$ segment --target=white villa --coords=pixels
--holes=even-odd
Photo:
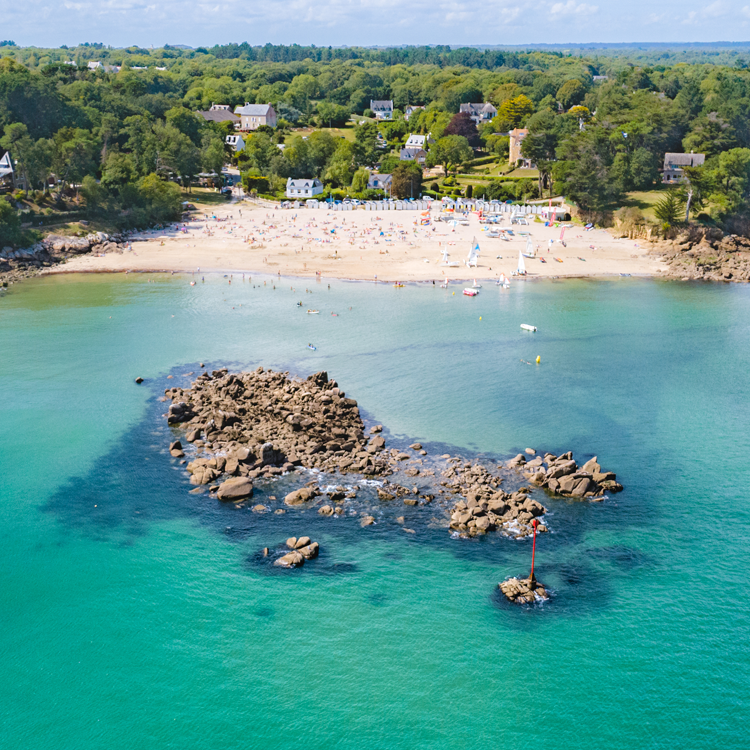
[[[263,125],[275,128],[277,124],[277,116],[275,111],[270,104],[253,104],[245,103],[245,105],[235,107],[234,114],[240,117],[240,121],[238,129],[245,132],[254,130]]]
[[[393,112],[394,108],[392,100],[370,100],[370,108],[373,112],[376,119],[383,120],[389,120],[393,118]]]
[[[323,192],[323,185],[321,181],[317,179],[300,179],[294,180],[288,177],[286,188],[286,197],[292,199],[309,199]]]
[[[483,122],[487,122],[493,119],[497,114],[497,109],[489,102],[483,103],[465,103],[460,105],[460,112],[468,112],[471,118],[477,125]]]
[[[428,150],[429,146],[434,143],[431,134],[424,135],[410,134],[404,146],[405,149],[419,149]]]

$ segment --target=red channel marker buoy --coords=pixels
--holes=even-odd
[[[538,524],[537,518],[532,520],[533,535],[532,558],[531,567],[531,571],[529,581],[532,585],[535,584],[536,580],[534,574],[534,563],[535,553],[536,535]]]

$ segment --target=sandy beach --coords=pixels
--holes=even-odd
[[[190,220],[165,229],[142,232],[132,237],[131,250],[99,256],[82,255],[52,269],[51,273],[89,272],[168,271],[192,273],[231,272],[278,274],[285,276],[341,278],[363,280],[406,281],[497,279],[517,271],[519,252],[526,251],[529,240],[537,252],[537,258],[524,258],[528,278],[630,275],[659,275],[667,266],[649,254],[646,243],[612,237],[607,231],[566,224],[563,246],[560,227],[546,227],[540,223],[510,226],[509,219],[496,226],[481,224],[477,214],[468,214],[468,227],[437,220],[440,212],[438,205],[430,213],[429,225],[423,225],[421,211],[363,211],[336,212],[320,209],[284,209],[260,206],[245,201],[197,211]],[[478,266],[469,268],[465,263],[475,238],[480,249]],[[487,236],[498,227],[509,227],[514,233],[507,239]],[[442,260],[447,249],[449,266]]]

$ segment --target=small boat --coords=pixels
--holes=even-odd
[[[316,347],[313,345],[308,343],[307,348],[312,350],[316,350]]]
[[[402,283],[397,282],[396,284],[395,282],[393,286],[397,288],[403,288],[405,285]]]
[[[190,286],[195,286],[196,284],[196,282],[195,281],[191,281],[190,284]]]
[[[300,302],[298,302],[296,306],[301,308],[302,306],[303,308],[303,304],[300,300]]]
[[[560,263],[563,263],[563,260],[561,258],[557,257],[555,257],[555,260]]]
[[[578,256],[578,260],[585,262],[586,260],[585,258]]]
[[[478,291],[476,289],[470,288],[465,288],[462,293],[466,296],[473,297],[478,295]]]
[[[335,317],[339,316],[338,315],[337,313],[333,312],[330,314]]]
[[[539,260],[541,260],[539,261],[546,264],[546,259],[540,256]]]
[[[520,327],[521,329],[533,332],[537,332],[537,327],[532,325],[526,324],[521,324]]]
[[[307,314],[319,314],[319,312],[318,310],[314,310],[308,309],[307,312]]]
[[[472,286],[473,289],[481,289],[482,287],[482,285],[478,283],[476,279],[474,279]]]

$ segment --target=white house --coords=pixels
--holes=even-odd
[[[370,108],[373,112],[376,119],[385,120],[390,120],[393,116],[393,100],[370,100]]]
[[[245,146],[245,143],[241,135],[229,135],[225,137],[225,141],[235,152],[239,152],[243,150]]]
[[[106,65],[99,61],[90,61],[87,65],[88,69],[91,70],[103,69],[107,73],[115,72],[119,72],[122,66],[110,65]]]
[[[401,149],[399,157],[401,161],[413,161],[423,166],[424,164],[428,153],[423,149],[409,148],[405,148]]]
[[[321,181],[317,179],[300,179],[294,180],[288,177],[286,188],[286,197],[292,199],[309,199],[323,192],[323,185]]]
[[[431,134],[424,135],[410,134],[404,146],[405,149],[418,149],[428,150],[429,146],[434,143]]]
[[[406,105],[404,112],[404,118],[407,122],[413,114],[417,114],[420,110],[424,110],[424,106]]]
[[[247,103],[243,106],[237,106],[234,111],[234,114],[240,117],[239,131],[252,131],[263,125],[275,128],[277,124],[277,116],[275,111],[270,104],[251,104]]]
[[[368,182],[368,189],[381,190],[386,192],[390,192],[392,181],[392,175],[388,174],[382,174],[375,172],[370,174]]]
[[[478,124],[492,120],[497,114],[497,109],[489,102],[483,103],[465,103],[460,105],[460,112],[467,112],[475,123]]]

